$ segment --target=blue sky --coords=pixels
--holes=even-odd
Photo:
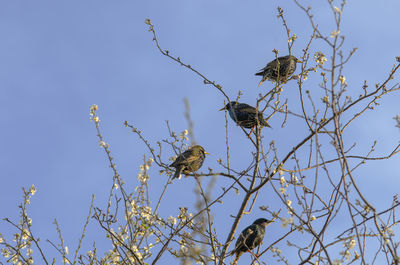
[[[224,113],[216,111],[224,105],[224,99],[214,87],[204,85],[199,77],[163,56],[157,50],[143,20],[149,17],[156,28],[160,44],[173,55],[178,56],[211,79],[221,84],[230,97],[235,97],[239,89],[243,91],[242,101],[254,105],[258,93],[272,87],[269,82],[257,89],[259,78],[253,75],[275,56],[272,51],[275,47],[282,55],[287,53],[286,36],[280,21],[276,17],[278,3],[285,11],[289,26],[299,38],[294,47],[294,54],[300,54],[312,31],[304,14],[290,1],[253,1],[249,4],[241,1],[76,1],[38,1],[0,1],[0,113],[2,148],[0,155],[2,174],[0,217],[17,218],[22,186],[28,187],[34,184],[38,191],[32,200],[30,211],[34,224],[34,231],[43,239],[57,240],[56,231],[52,221],[57,218],[64,232],[66,242],[71,248],[75,246],[91,201],[91,194],[96,194],[95,206],[104,206],[112,179],[112,172],[108,166],[105,154],[99,147],[94,126],[89,120],[89,105],[98,104],[103,135],[110,146],[121,174],[128,184],[134,185],[144,154],[149,154],[143,143],[121,124],[126,120],[142,130],[143,134],[153,143],[167,137],[166,119],[177,133],[186,129],[183,98],[187,97],[191,105],[196,139],[212,155],[207,158],[204,168],[217,166],[216,160],[224,155],[225,145]],[[381,1],[355,0],[349,2],[344,11],[342,32],[346,37],[345,51],[358,46],[358,51],[345,69],[349,93],[356,96],[365,79],[371,87],[385,78],[399,55],[398,13],[400,2],[395,0]],[[378,139],[377,155],[388,153],[399,141],[400,132],[392,118],[400,113],[398,93],[381,101],[381,107],[356,123],[349,133],[349,142],[357,140],[361,143],[358,150],[365,150]],[[397,157],[390,161],[374,162],[359,170],[360,186],[380,208],[389,206],[391,197],[398,192],[400,168]],[[190,207],[194,201],[194,180],[184,179],[173,184],[167,195],[168,201],[162,210],[165,215],[177,214],[177,208],[183,195]],[[293,133],[300,126],[294,121],[282,130],[280,123],[272,121],[272,129],[264,129],[264,135],[280,144],[282,153],[307,134],[306,130]],[[248,141],[240,130],[229,120],[233,159],[239,169],[248,162],[242,155],[251,152]],[[242,196],[230,200],[217,208],[216,222],[221,229],[220,239],[225,240],[228,231],[225,224],[237,210]],[[332,16],[323,0],[309,2],[322,31],[329,34],[333,29]],[[150,182],[153,194],[157,194],[166,180],[154,167]],[[104,238],[93,223],[88,232],[87,244]],[[288,84],[283,96],[295,101],[297,93],[294,82]],[[263,213],[255,211],[253,216],[245,216],[238,229],[243,228]],[[267,195],[259,200],[259,205],[273,204]],[[311,50],[327,49],[318,39]],[[6,234],[10,227],[0,221],[0,232]],[[216,184],[221,187],[230,181],[221,179]],[[317,89],[310,80],[310,90]]]

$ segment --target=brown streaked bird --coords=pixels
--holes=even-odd
[[[237,240],[235,245],[235,249],[228,254],[230,255],[235,254],[235,257],[232,263],[234,265],[236,265],[241,255],[246,252],[250,251],[262,244],[263,239],[265,235],[265,229],[268,225],[274,221],[263,218],[259,218],[253,222],[253,224],[247,227],[242,231]]]
[[[254,75],[262,76],[262,79],[258,85],[259,87],[265,80],[271,80],[277,82],[286,82],[294,72],[296,68],[297,63],[303,62],[291,55],[279,57],[278,58],[270,62],[261,70]]]
[[[188,174],[197,171],[202,165],[205,159],[205,155],[210,153],[206,152],[203,147],[199,145],[196,145],[181,153],[170,166],[176,168],[175,174],[174,175],[172,179],[179,178],[181,174],[181,173]]]

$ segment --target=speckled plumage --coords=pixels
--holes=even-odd
[[[288,56],[283,56],[276,59],[270,62],[261,70],[254,75],[262,76],[262,80],[260,82],[258,86],[260,86],[263,82],[267,80],[271,80],[277,82],[286,82],[295,71],[297,63],[302,62],[295,57],[291,55],[286,55]]]
[[[258,120],[258,121],[260,125],[269,127],[269,125],[265,119],[260,111],[258,114],[256,108],[253,107],[245,103],[241,103],[233,101],[229,103],[223,108],[220,110],[227,110],[230,116],[238,125],[243,127],[246,128],[252,128],[257,124],[256,113],[257,113]]]
[[[197,171],[202,165],[205,159],[205,155],[208,154],[204,149],[203,147],[199,145],[195,145],[182,153],[176,159],[170,166],[176,168],[176,171],[172,179],[179,178],[182,172],[183,173],[188,174]]]
[[[235,249],[230,253],[235,255],[235,259],[234,257],[233,265],[237,264],[239,257],[245,252],[252,250],[262,244],[263,239],[265,235],[265,227],[273,221],[268,220],[264,218],[259,218],[251,225],[247,227],[242,231],[237,240],[235,245]]]

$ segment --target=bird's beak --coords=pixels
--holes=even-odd
[[[296,59],[296,62],[298,63],[302,63],[304,62],[298,59]]]
[[[226,106],[222,108],[218,111],[221,111],[226,110]]]
[[[211,154],[205,151],[204,154],[209,154],[207,155]]]
[[[272,220],[269,220],[266,225],[267,226],[272,223],[276,221]]]
[[[259,87],[263,82],[264,81],[260,81],[260,82],[257,87]]]

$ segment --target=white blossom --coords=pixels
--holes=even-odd
[[[340,32],[339,30],[335,30],[331,32],[330,35],[331,38],[335,38]]]
[[[288,225],[293,223],[294,222],[294,218],[292,217],[288,218],[289,219],[285,218],[282,218],[282,222],[281,226],[284,228],[286,228]]]
[[[336,6],[334,6],[334,11],[337,13],[341,13],[342,11]]]

